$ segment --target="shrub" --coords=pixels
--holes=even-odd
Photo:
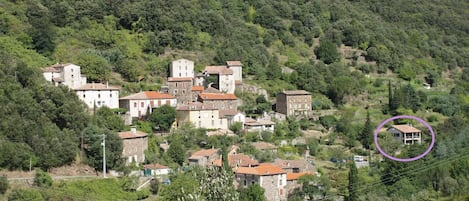
[[[0,176],[0,194],[4,194],[7,190],[9,188],[9,184],[6,176],[5,175],[1,175],[3,176]]]
[[[155,179],[151,181],[150,186],[150,192],[155,195],[158,194],[159,189],[160,185],[160,182],[156,179]]]
[[[16,190],[15,190],[9,195],[8,200],[11,201],[43,201],[45,200],[41,194],[41,193],[35,190],[22,189],[18,189]]]
[[[37,169],[34,180],[34,184],[39,187],[48,187],[52,186],[53,181],[50,175],[47,173],[39,169],[38,171]]]

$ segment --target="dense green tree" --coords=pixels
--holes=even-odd
[[[373,126],[370,118],[370,114],[368,110],[367,109],[367,114],[366,121],[362,130],[360,133],[359,137],[360,141],[362,144],[366,149],[370,149],[370,148],[373,143],[373,131],[374,127]]]
[[[184,148],[182,143],[184,143],[180,139],[170,142],[170,146],[167,152],[167,154],[172,160],[174,162],[180,165],[183,165],[185,158],[185,153]]]
[[[328,95],[331,100],[336,104],[340,104],[342,103],[345,96],[354,93],[357,87],[357,81],[352,78],[348,76],[340,76],[334,78],[329,86]]]
[[[103,140],[103,134],[105,135],[106,141],[106,165],[108,169],[115,169],[119,168],[123,165],[124,161],[122,157],[122,152],[123,146],[122,139],[114,132],[107,129],[100,129],[99,127],[91,125],[86,129],[84,131],[84,142],[87,148],[85,150],[87,158],[87,163],[93,167],[97,170],[101,170],[103,163],[103,148],[102,144]]]
[[[347,200],[350,201],[354,201],[358,200],[358,195],[359,197],[358,190],[358,172],[355,163],[352,161],[349,165],[348,184],[348,193]]]
[[[34,180],[34,184],[39,187],[43,187],[47,188],[52,186],[53,181],[50,175],[47,173],[41,170],[36,170],[36,172]]]
[[[265,190],[260,186],[257,184],[252,184],[254,185],[250,185],[246,188],[240,188],[238,191],[240,195],[240,201],[265,201],[267,200],[264,194]]]
[[[34,47],[39,53],[46,55],[50,55],[55,48],[55,44],[54,40],[55,36],[54,27],[51,22],[52,18],[50,13],[48,9],[38,2],[31,2],[28,6],[27,13],[26,13],[30,24],[32,25],[30,30],[30,34],[33,41]]]
[[[125,126],[123,119],[117,114],[116,115],[116,111],[111,109],[107,107],[101,107],[96,111],[95,118],[98,126],[106,128],[110,130],[119,132],[124,130]]]
[[[104,82],[108,80],[109,80],[111,73],[111,68],[107,60],[100,56],[93,53],[85,52],[81,54],[80,54],[78,58],[77,65],[81,66],[81,72],[86,75],[88,81],[100,82]]]
[[[155,179],[151,181],[150,184],[150,192],[155,195],[159,193],[158,192],[160,188],[160,182],[156,179]]]
[[[163,105],[163,106],[153,109],[152,113],[150,114],[149,121],[152,122],[153,127],[155,130],[164,131],[169,131],[176,118],[176,109],[168,105]]]
[[[340,59],[340,55],[337,50],[336,46],[330,41],[321,41],[321,43],[320,45],[315,52],[318,58],[319,59],[325,63],[328,64],[330,64],[339,60]]]

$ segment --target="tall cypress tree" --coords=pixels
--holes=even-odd
[[[372,143],[373,127],[372,125],[369,111],[367,109],[367,115],[365,124],[363,129],[359,136],[361,144],[367,149],[369,149]]]
[[[349,178],[348,190],[349,194],[347,198],[347,201],[354,201],[358,200],[358,195],[357,191],[358,185],[358,172],[354,162],[352,161],[353,162],[349,164],[349,171],[348,180]]]

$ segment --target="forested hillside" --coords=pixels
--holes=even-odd
[[[317,148],[321,145],[333,145],[337,137],[349,149],[364,146],[364,152],[376,151],[368,137],[378,122],[393,115],[417,115],[428,121],[436,130],[436,143],[431,153],[421,160],[403,163],[388,160],[372,162],[370,168],[358,170],[359,181],[347,189],[346,179],[330,172],[332,190],[303,189],[291,196],[290,200],[300,200],[303,195],[340,196],[356,195],[356,200],[437,200],[441,197],[450,200],[468,199],[469,185],[469,163],[467,158],[469,103],[469,2],[462,0],[443,1],[431,0],[348,0],[283,0],[79,0],[73,1],[51,0],[0,0],[0,169],[25,170],[31,166],[47,169],[72,163],[78,156],[80,148],[86,147],[85,161],[98,169],[102,163],[100,134],[106,133],[112,150],[108,152],[109,168],[120,168],[122,144],[114,132],[124,130],[125,126],[111,110],[104,108],[93,116],[87,113],[85,105],[66,87],[54,87],[44,81],[40,68],[56,63],[72,63],[80,65],[89,82],[109,82],[122,87],[121,95],[147,90],[156,90],[165,85],[169,62],[180,57],[193,60],[198,71],[206,65],[220,65],[229,60],[240,60],[243,64],[243,82],[264,87],[272,97],[282,90],[303,89],[313,93],[313,110],[335,108],[339,113],[324,117],[313,123],[306,121],[277,124],[270,141],[291,139],[300,135],[300,128],[315,124],[335,129],[326,142],[314,141],[314,150],[324,155],[326,151]],[[247,104],[240,108],[246,112],[260,104],[266,110],[270,109],[268,100],[244,94],[241,98]],[[184,162],[184,150],[179,144],[181,161],[171,164],[177,166]],[[399,156],[404,157],[416,155],[423,150],[417,149]],[[155,153],[149,153],[149,160],[157,161]],[[430,85],[432,90],[423,90],[423,83]],[[150,147],[158,147],[153,137]],[[292,73],[282,73],[287,66]]]

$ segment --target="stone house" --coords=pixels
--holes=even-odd
[[[288,116],[296,116],[296,117],[300,116],[309,117],[312,113],[312,100],[311,93],[303,90],[296,90],[292,91],[283,91],[277,94],[276,101],[276,111],[280,113],[284,114]]]
[[[228,162],[231,168],[244,167],[254,167],[259,165],[259,162],[253,158],[247,155],[240,153],[242,154],[229,154],[228,157]],[[212,164],[219,167],[222,167],[222,158],[215,160]]]
[[[155,164],[150,164],[144,165],[144,168],[147,169],[151,170],[151,175],[154,176],[160,176],[169,175],[169,174],[171,171],[172,170],[168,167],[157,163]]]
[[[249,132],[260,132],[265,131],[274,132],[274,129],[275,123],[267,119],[259,119],[255,120],[251,118],[246,118],[245,121],[244,125],[244,129]]]
[[[85,84],[86,84],[87,81],[85,76],[81,74],[81,67],[77,65],[68,63],[69,64],[57,64],[47,67],[43,68],[43,75],[46,80],[53,83],[55,85],[63,84],[67,86],[72,89],[77,88]]]
[[[238,106],[238,102],[237,98],[234,94],[216,93],[200,93],[198,97],[198,101],[211,106],[220,110],[236,110]]]
[[[200,95],[204,90],[204,86],[193,86],[192,89],[192,102],[194,102],[198,100],[199,93]]]
[[[153,91],[143,91],[145,92],[136,93],[119,99],[119,107],[127,109],[130,114],[130,118],[141,118],[144,116],[151,114],[154,108],[157,108],[163,105],[168,105],[172,107],[176,107],[177,102],[176,97],[169,94],[165,94]]]
[[[177,126],[181,126],[185,122],[191,122],[196,128],[217,129],[228,129],[228,122],[226,118],[220,117],[219,110],[203,103],[197,102],[190,102],[192,103],[179,105],[176,109],[177,113],[177,117],[176,122]]]
[[[193,78],[194,76],[194,62],[190,60],[184,59],[183,58],[181,59],[175,60],[171,62],[170,67],[170,77],[178,78],[189,77]]]
[[[192,102],[192,88],[193,84],[192,82],[193,78],[189,77],[168,77],[167,85],[168,85],[169,94],[175,96],[177,100],[177,104],[186,104]]]
[[[126,159],[126,164],[131,164],[129,163],[135,162],[138,164],[146,162],[145,161],[145,156],[144,152],[148,149],[148,136],[145,132],[137,131],[135,127],[132,127],[130,131],[122,132],[118,133],[119,137],[123,140],[123,152],[122,157]]]
[[[242,70],[243,64],[239,61],[227,61],[226,64],[227,68],[232,70],[233,72],[233,76],[235,83],[235,85],[239,85],[242,84]]]
[[[415,128],[410,125],[392,125],[391,127],[387,129],[387,131],[393,134],[394,139],[406,145],[416,144],[420,144],[422,141],[422,133],[419,129]]]
[[[206,78],[210,76],[216,76],[218,80],[218,83],[215,83],[217,87],[216,88],[222,92],[227,93],[234,93],[235,89],[235,81],[233,73],[233,70],[228,68],[225,66],[206,66],[204,71],[203,72]],[[208,85],[211,83],[205,83]]]
[[[194,152],[189,158],[189,165],[197,165],[206,166],[211,164],[220,157],[218,153],[219,149],[215,149],[211,148],[213,149],[204,149]]]
[[[225,118],[227,119],[228,127],[229,129],[231,125],[237,122],[240,122],[242,126],[241,129],[244,129],[244,123],[246,118],[244,114],[241,112],[237,110],[233,109],[229,110],[219,110],[219,114],[221,118]]]
[[[234,182],[236,188],[245,188],[249,186],[249,185],[258,184],[265,190],[264,194],[268,201],[285,201],[287,198],[287,190],[286,192],[287,179],[286,172],[281,168],[275,165],[270,164],[266,163],[262,163],[255,167],[240,167],[234,168]]]
[[[287,186],[286,184],[287,193],[289,194],[293,193],[296,189],[298,189],[302,187],[302,184],[298,182],[298,180],[301,176],[309,174],[312,175],[314,174],[311,172],[292,173],[290,173],[290,172],[286,174],[287,176]]]
[[[88,107],[92,109],[96,105],[97,108],[104,106],[111,108],[119,108],[119,95],[120,87],[115,86],[111,86],[107,84],[97,83],[89,83],[73,89],[77,95],[79,99],[86,103]]]
[[[311,163],[306,160],[302,159],[298,160],[291,160],[275,159],[274,163],[283,169],[288,173],[293,173],[310,172],[314,172],[314,167]]]

